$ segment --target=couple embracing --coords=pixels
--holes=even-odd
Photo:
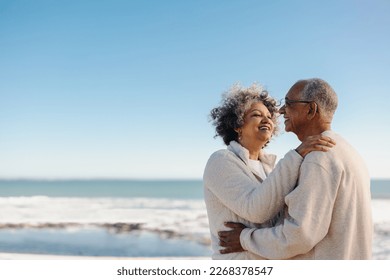
[[[331,130],[332,119],[337,107],[338,99],[336,94],[329,84],[323,80],[315,78],[297,81],[286,94],[283,105],[279,108],[277,103],[260,85],[254,84],[247,89],[238,85],[232,87],[223,97],[221,105],[211,110],[211,117],[216,129],[216,135],[222,138],[227,147],[212,154],[206,165],[203,178],[205,199],[210,227],[213,254],[212,259],[331,259],[335,260],[348,259],[371,259],[372,229],[370,180],[366,166],[357,151],[344,139],[338,134]],[[291,150],[275,165],[276,157],[263,151],[277,131],[277,114],[283,115],[286,132],[293,132],[302,143],[296,148]]]

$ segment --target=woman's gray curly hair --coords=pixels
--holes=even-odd
[[[278,127],[277,121],[278,109],[276,100],[269,96],[268,92],[263,87],[257,83],[253,83],[250,87],[246,88],[237,83],[222,95],[222,101],[220,106],[211,110],[210,115],[212,123],[216,128],[216,133],[214,137],[220,136],[227,146],[232,141],[238,141],[238,134],[236,130],[244,125],[244,118],[245,114],[255,102],[262,102],[267,108],[271,114],[275,127],[273,134],[274,136],[276,134]]]

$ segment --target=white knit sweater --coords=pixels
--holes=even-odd
[[[269,259],[370,259],[372,246],[372,224],[371,211],[370,180],[365,164],[359,155],[342,137],[331,131],[327,131],[322,134],[333,138],[337,145],[328,152],[313,152],[306,156],[301,166],[298,185],[291,193],[287,195],[285,200],[287,207],[286,216],[280,225],[273,228],[261,229],[244,229],[240,235],[241,244],[245,249]]]
[[[239,253],[227,254],[222,255],[218,252],[221,248],[218,244],[218,231],[229,229],[224,226],[224,222],[230,221],[242,223],[249,227],[254,227],[259,228],[265,226],[271,226],[270,221],[284,207],[284,198],[293,188],[296,185],[299,169],[303,159],[297,152],[293,150],[287,153],[271,173],[276,157],[273,155],[263,155],[259,158],[263,165],[265,172],[268,176],[264,181],[248,165],[249,153],[246,149],[236,142],[232,141],[227,148],[213,153],[208,161],[205,169],[203,178],[204,186],[204,194],[207,210],[212,241],[213,259],[263,259],[259,256],[248,251]]]

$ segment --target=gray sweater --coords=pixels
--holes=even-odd
[[[248,166],[249,153],[246,149],[236,142],[232,141],[226,149],[220,150],[212,154],[206,165],[203,178],[204,186],[204,195],[208,216],[210,229],[213,254],[212,259],[264,259],[260,256],[249,251],[255,252],[255,248],[250,248],[245,252],[221,255],[218,251],[222,248],[218,245],[218,231],[224,230],[228,230],[223,223],[227,221],[240,222],[249,227],[259,228],[272,226],[271,220],[284,207],[284,198],[296,185],[299,169],[303,159],[296,151],[292,150],[285,155],[284,159],[280,160],[277,166],[273,169],[276,157],[272,155],[263,154],[260,158],[264,168],[267,178],[263,181],[256,172]],[[248,246],[256,246],[256,244],[250,245],[251,241],[248,239]]]
[[[336,146],[328,152],[312,152],[306,156],[301,166],[298,185],[285,199],[286,207],[286,215],[279,225],[272,228],[254,229],[244,229],[240,237],[242,246],[253,253],[260,255],[268,259],[370,259],[372,247],[372,229],[370,181],[366,166],[359,155],[342,137],[331,131],[327,131],[322,134],[333,138],[336,142]]]

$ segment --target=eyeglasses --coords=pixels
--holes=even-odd
[[[281,103],[281,107],[285,106],[287,106],[285,107],[290,106],[295,103],[305,103],[307,104],[312,102],[314,101],[302,100],[293,100],[286,98],[284,100],[282,99],[280,103]]]

